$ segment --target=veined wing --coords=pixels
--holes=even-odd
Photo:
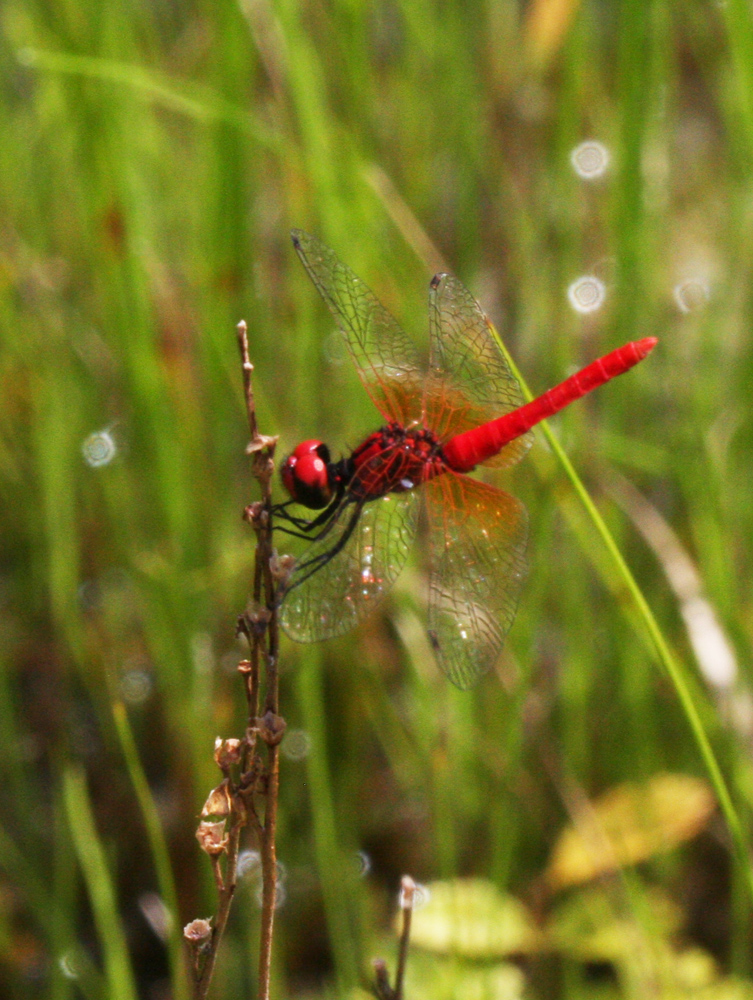
[[[295,641],[313,642],[344,634],[353,628],[380,604],[404,566],[416,529],[418,502],[415,490],[399,494],[390,495],[362,504],[345,501],[339,509],[337,519],[327,533],[309,546],[294,567],[281,609],[280,620],[284,631]],[[327,560],[328,555],[351,529],[351,533],[338,553]]]
[[[492,335],[489,321],[479,305],[459,280],[449,274],[436,275],[431,284],[429,299],[430,349],[430,371],[424,394],[424,422],[444,441],[457,434],[483,424],[525,404],[520,387]],[[530,447],[532,436],[528,434],[510,443],[486,465],[509,466],[519,460]]]
[[[294,230],[291,235],[296,249],[308,273],[333,315],[344,337],[363,384],[378,409],[386,419],[399,421],[404,426],[421,417],[420,402],[425,376],[416,350],[397,322],[363,282],[324,244],[316,238],[299,230]]]
[[[467,689],[492,668],[514,619],[526,569],[527,514],[523,505],[504,491],[465,476],[447,473],[423,485],[429,528],[429,588],[428,633],[441,667],[448,678],[461,689]]]

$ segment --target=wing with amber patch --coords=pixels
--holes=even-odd
[[[429,301],[430,345],[430,370],[424,393],[424,421],[442,441],[496,418],[525,404],[520,387],[492,333],[489,321],[478,303],[458,279],[446,274],[436,276],[431,285]],[[500,453],[484,464],[508,467],[518,461],[530,447],[533,436],[529,433],[505,446]]]
[[[469,688],[494,666],[515,616],[526,569],[527,514],[523,505],[504,491],[465,476],[447,473],[422,486],[429,525],[429,589],[428,634],[440,665],[447,677],[461,689]]]
[[[387,420],[394,420],[405,426],[421,418],[420,404],[425,375],[415,347],[396,321],[360,278],[340,260],[332,250],[316,238],[299,230],[294,230],[292,234],[294,245],[308,273],[334,317],[343,335],[362,382],[377,408]]]

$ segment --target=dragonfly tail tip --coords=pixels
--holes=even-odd
[[[636,346],[641,359],[646,357],[654,348],[658,342],[658,338],[654,337],[646,337],[636,342]]]

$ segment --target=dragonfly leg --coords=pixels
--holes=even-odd
[[[276,532],[280,532],[292,537],[303,539],[307,541],[312,541],[312,536],[304,533],[306,526],[303,526],[303,531],[297,531],[277,524],[273,526]]]
[[[298,517],[289,513],[286,508],[296,501],[289,500],[283,503],[277,504],[272,506],[270,511],[273,516],[293,525],[297,528],[303,531],[309,530],[309,528],[315,519],[309,519]],[[275,529],[282,531],[289,531],[276,524]]]
[[[285,508],[295,501],[288,501],[282,504],[276,505],[272,508],[272,514],[293,525],[300,531],[295,531],[277,524],[274,529],[292,536],[301,538],[311,541],[315,541],[325,533],[328,528],[328,522],[334,518],[342,499],[344,488],[337,491],[336,495],[326,508],[315,518],[308,520],[289,514]],[[324,525],[327,525],[326,531],[314,536],[307,534]]]
[[[344,547],[353,533],[358,522],[364,501],[347,498],[335,515],[316,539],[324,538],[349,503],[354,503],[355,507],[340,537],[332,548],[308,560],[296,565],[295,572],[305,571],[303,576],[292,584],[288,591],[293,589],[308,580],[311,576],[334,558]]]

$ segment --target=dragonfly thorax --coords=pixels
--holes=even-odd
[[[349,491],[359,499],[370,500],[392,493],[404,492],[440,474],[446,467],[437,437],[431,430],[417,426],[406,428],[396,422],[392,422],[369,436],[352,454],[350,460],[352,470]]]

